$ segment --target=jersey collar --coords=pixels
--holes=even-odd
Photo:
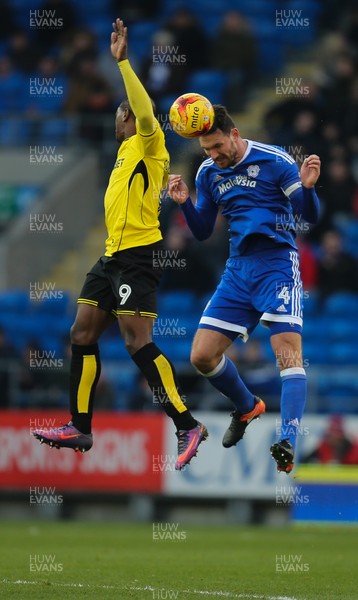
[[[242,158],[238,162],[228,168],[233,169],[238,165],[241,164],[247,157],[251,150],[253,142],[252,141],[252,140],[245,139],[243,140],[247,142],[247,147],[245,152]]]

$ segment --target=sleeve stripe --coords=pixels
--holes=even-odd
[[[300,182],[296,182],[284,190],[283,189],[284,194],[288,197],[297,189],[301,187],[302,187],[302,183],[299,181]]]
[[[196,179],[198,175],[204,167],[214,163],[213,159],[209,158],[206,158],[199,166],[196,175],[195,179]]]

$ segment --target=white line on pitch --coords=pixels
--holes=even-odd
[[[231,592],[219,591],[195,590],[176,590],[182,594],[193,594],[211,597],[224,598],[240,600],[298,600],[297,598],[285,596],[270,596],[258,594],[238,594]],[[63,583],[53,582],[50,586],[63,587],[83,588],[92,589],[100,589],[130,591],[149,591],[153,592],[160,591],[174,592],[174,590],[169,590],[165,588],[158,588],[151,586],[140,587],[136,586],[93,585],[77,583]],[[4,579],[1,582],[5,584],[22,585],[46,585],[42,583],[44,582],[20,580],[12,581]]]

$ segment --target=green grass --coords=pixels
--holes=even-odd
[[[358,596],[356,579],[358,550],[357,529],[347,527],[290,527],[279,529],[258,527],[177,525],[183,540],[153,540],[152,524],[42,522],[0,522],[1,555],[0,598],[41,599],[118,600],[127,599],[150,600],[170,598],[181,600],[212,598],[270,600],[285,597],[301,600],[356,600]],[[52,560],[56,571],[30,571],[30,555]],[[288,572],[276,571],[276,555],[283,556]],[[299,570],[294,572],[292,555],[300,555]]]

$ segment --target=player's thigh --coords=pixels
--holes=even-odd
[[[147,247],[139,247],[126,250],[119,252],[106,262],[105,269],[110,282],[117,302],[116,310],[117,316],[123,315],[147,317],[152,319],[157,317],[157,295],[158,287],[162,274],[162,270],[155,267],[153,256],[154,248],[160,247],[156,244],[152,244]]]
[[[228,265],[225,270],[221,280],[215,292],[205,308],[199,323],[199,329],[203,328],[216,331],[233,341],[239,336],[245,342],[258,323],[261,315],[252,304],[252,301],[247,289],[247,284],[244,276],[243,269],[238,268]]]
[[[206,364],[212,361],[215,362],[220,359],[226,350],[232,343],[234,341],[221,332],[213,329],[199,328],[194,337],[191,353],[191,362],[198,367],[204,363]]]
[[[96,343],[102,334],[115,320],[113,314],[107,312],[99,307],[88,304],[78,304],[75,320],[71,328],[71,342],[80,345],[86,345]]]
[[[252,295],[255,300],[255,306],[262,314],[260,321],[262,325],[267,326],[271,323],[286,324],[288,333],[290,328],[288,324],[300,334],[302,326],[302,283],[299,268],[299,257],[296,251],[284,248],[276,251],[269,251],[267,257],[258,259],[255,265],[255,271],[252,276],[252,284],[251,289]]]
[[[117,302],[112,286],[105,269],[105,265],[108,258],[104,256],[100,258],[87,275],[77,301],[78,305],[86,305],[98,308],[107,313],[112,313],[115,318],[116,316],[116,306]]]
[[[115,309],[116,305],[116,299],[113,294],[110,283],[107,278],[103,268],[103,256],[92,268],[87,275],[77,301],[78,306],[75,321],[71,329],[71,337],[72,343],[81,344],[88,344],[95,343],[107,327],[113,322],[116,315]]]
[[[283,332],[272,335],[270,339],[272,348],[276,358],[277,365],[281,370],[289,368],[299,367],[301,368],[303,363],[302,358],[302,341],[301,334],[297,332],[288,332]]]

